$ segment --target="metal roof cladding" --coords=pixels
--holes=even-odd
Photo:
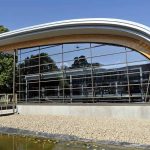
[[[54,37],[58,36],[76,34],[100,34],[104,33],[107,34],[120,35],[130,37],[137,39],[141,39],[149,43],[150,45],[150,27],[137,23],[125,20],[116,19],[108,18],[89,18],[87,19],[76,19],[60,21],[49,23],[37,25],[8,32],[0,34],[0,46],[3,46],[11,44],[33,40],[44,38]]]

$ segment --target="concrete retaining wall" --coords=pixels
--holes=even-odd
[[[17,108],[19,114],[23,114],[25,115],[29,114],[36,115],[66,115],[81,116],[100,117],[109,117],[118,118],[143,119],[150,119],[150,106],[87,106],[81,105],[81,106],[63,105],[18,105]]]
[[[0,110],[0,115],[6,115],[13,114],[13,109],[10,109],[6,110]]]

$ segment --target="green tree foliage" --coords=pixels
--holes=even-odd
[[[13,56],[12,54],[8,54],[6,53],[0,52],[0,90],[1,94],[3,92],[11,92],[12,88],[13,78]]]
[[[71,68],[78,68],[91,67],[91,63],[89,63],[84,55],[79,56],[81,57],[75,57],[74,59],[74,63],[73,63]],[[98,67],[102,65],[98,63],[97,63],[92,63],[93,68],[94,67]]]
[[[86,67],[90,66],[90,63],[88,63],[86,57],[82,55],[83,56],[77,57],[74,58],[74,63],[72,64],[72,68],[79,68]]]
[[[20,68],[22,68],[21,70],[21,74],[25,75],[30,74],[32,74],[39,73],[40,70],[40,73],[46,72],[49,72],[58,70],[58,68],[55,63],[53,59],[50,57],[49,57],[47,53],[42,53],[39,55],[40,54],[35,55],[31,55],[31,57],[27,57],[24,62],[20,64]],[[40,63],[40,67],[39,69],[39,65]]]
[[[12,54],[8,54],[4,52],[0,52],[0,93],[12,92],[13,75],[13,56]],[[0,26],[0,33],[3,33],[9,31],[7,28],[1,25]]]
[[[3,33],[9,31],[8,28],[4,27],[5,26],[0,25],[0,33]]]

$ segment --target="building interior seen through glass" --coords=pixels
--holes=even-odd
[[[150,89],[149,85],[150,79],[150,60],[138,52],[129,48],[121,46],[99,43],[67,43],[69,44],[49,45],[36,47],[23,49],[18,50],[17,56],[18,60],[17,65],[17,85],[16,83],[18,98],[18,102],[31,103],[31,102],[44,103],[84,103],[117,102],[127,103],[134,102],[148,102],[150,97]]]

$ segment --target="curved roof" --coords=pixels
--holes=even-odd
[[[0,46],[2,46],[8,44],[16,43],[21,42],[28,40],[32,40],[41,38],[57,36],[71,34],[78,34],[78,33],[82,34],[99,33],[103,33],[107,34],[108,32],[112,34],[126,35],[126,36],[145,39],[146,41],[150,42],[150,28],[144,25],[137,23],[129,21],[117,19],[103,18],[93,18],[91,19],[77,19],[61,21],[43,24],[29,27],[0,34]]]

